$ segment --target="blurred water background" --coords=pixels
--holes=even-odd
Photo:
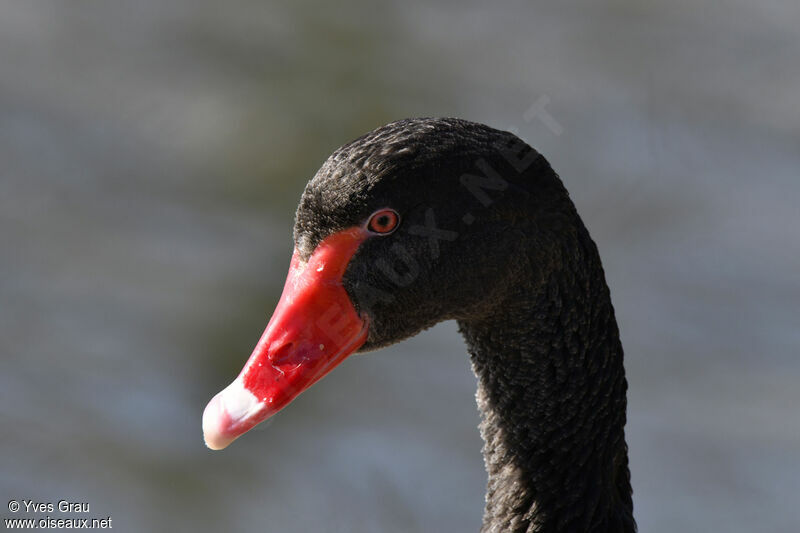
[[[792,1],[562,2],[297,2],[233,1],[39,2],[16,0],[0,2],[0,516],[7,518],[6,500],[90,502],[90,516],[111,516],[117,531],[416,532],[478,530],[485,482],[474,397],[475,381],[455,325],[445,324],[391,349],[350,359],[269,423],[220,453],[203,446],[199,417],[207,401],[237,374],[271,315],[289,264],[293,212],[303,187],[332,149],[378,125],[407,116],[457,116],[512,130],[544,153],[560,173],[601,250],[623,337],[630,386],[628,427],[636,515],[642,531],[797,532],[800,528],[800,229],[800,4]]]

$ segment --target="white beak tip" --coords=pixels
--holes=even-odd
[[[218,394],[209,402],[204,411],[202,419],[202,424],[204,440],[207,447],[212,450],[220,450],[225,448],[237,438],[223,431],[223,428],[229,425],[224,422],[230,418],[225,409],[220,397],[222,393]]]

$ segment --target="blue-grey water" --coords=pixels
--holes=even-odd
[[[118,531],[414,532],[478,530],[485,482],[474,397],[475,381],[455,326],[447,323],[393,348],[350,359],[270,422],[219,453],[204,449],[200,416],[207,401],[237,374],[270,317],[289,265],[293,211],[303,186],[333,148],[384,122],[408,116],[458,116],[514,131],[545,154],[561,175],[601,250],[622,333],[630,386],[627,431],[638,521],[642,532],[703,531],[793,533],[800,530],[800,51],[800,5],[792,1],[508,3],[502,6],[479,2],[226,2],[37,2],[13,0],[0,3],[0,462],[0,517],[66,517],[70,514],[9,512],[8,500],[89,502],[89,517],[111,517]]]

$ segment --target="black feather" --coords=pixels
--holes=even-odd
[[[540,154],[510,133],[458,119],[408,119],[380,127],[334,152],[307,186],[296,215],[295,242],[301,257],[307,258],[324,237],[343,228],[364,223],[370,213],[388,206],[401,214],[401,225],[392,235],[366,240],[352,259],[343,281],[356,308],[370,317],[370,333],[363,351],[395,343],[443,320],[456,319],[467,344],[478,383],[478,399],[486,465],[489,476],[483,530],[497,532],[635,532],[625,436],[626,386],[618,328],[598,252],[557,174]]]

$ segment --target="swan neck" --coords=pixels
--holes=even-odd
[[[478,381],[477,401],[482,420],[481,428],[488,479],[483,528],[484,532],[634,531],[627,447],[624,436],[627,385],[623,365],[623,354],[613,310],[601,267],[592,243],[589,258],[598,264],[584,264],[570,270],[569,275],[555,275],[536,287],[521,286],[508,297],[502,311],[477,320],[459,321]]]

